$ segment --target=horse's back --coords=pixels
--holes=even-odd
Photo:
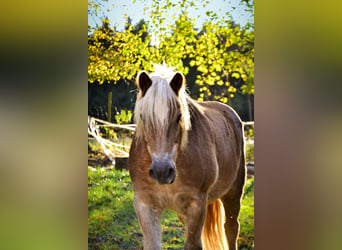
[[[207,113],[210,114],[210,112],[216,112],[220,113],[225,120],[232,126],[235,128],[238,133],[238,135],[241,139],[243,137],[242,124],[242,122],[239,116],[234,109],[227,105],[219,102],[213,101],[207,101],[205,102],[198,102],[200,106],[204,107],[209,110],[211,110]]]

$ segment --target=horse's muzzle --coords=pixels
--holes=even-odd
[[[155,180],[160,184],[171,184],[175,181],[176,175],[176,171],[175,164],[172,160],[163,158],[164,159],[153,159],[149,173],[150,177]]]

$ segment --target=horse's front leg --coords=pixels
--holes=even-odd
[[[204,199],[197,199],[190,202],[189,202],[187,207],[185,210],[185,220],[186,236],[186,240],[184,248],[186,250],[193,250],[202,249],[201,237],[203,225],[205,220],[206,212],[206,200]]]
[[[142,201],[139,197],[139,195],[135,195],[134,200],[134,205],[139,221],[143,234],[144,246],[144,250],[161,250],[161,231],[160,220],[161,210],[158,209],[152,206],[152,204],[147,204]]]

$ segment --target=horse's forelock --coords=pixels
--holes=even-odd
[[[186,131],[190,129],[190,116],[186,99],[187,99],[187,95],[183,87],[177,96],[174,92],[166,79],[159,76],[152,76],[152,84],[143,97],[141,93],[138,94],[138,96],[135,108],[135,121],[137,125],[136,134],[138,138],[142,136],[143,131],[142,122],[143,118],[145,123],[152,127],[156,130],[161,130],[166,128],[169,122],[173,117],[179,115],[174,111],[180,110],[183,116],[184,126],[184,130]]]

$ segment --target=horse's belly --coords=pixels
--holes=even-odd
[[[225,195],[230,189],[235,180],[238,170],[237,163],[230,163],[219,167],[218,176],[214,184],[209,188],[208,193],[208,199],[209,203],[213,202],[219,198]]]
[[[208,202],[211,203],[225,195],[229,190],[229,188],[232,186],[230,185],[231,186],[219,187],[215,188],[215,187],[208,192]]]

